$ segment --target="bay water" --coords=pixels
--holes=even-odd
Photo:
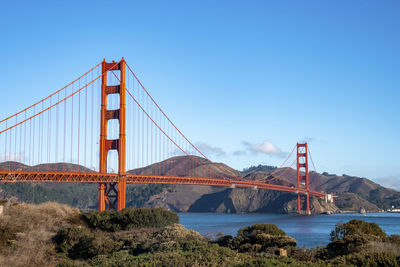
[[[187,228],[197,231],[203,235],[211,238],[216,237],[218,233],[228,234],[234,236],[237,234],[238,229],[258,223],[263,223],[274,224],[286,232],[286,234],[296,239],[298,247],[303,247],[310,248],[322,245],[324,246],[329,243],[329,235],[337,223],[341,222],[345,223],[353,219],[357,219],[376,223],[389,235],[396,234],[400,234],[400,213],[387,213],[349,214],[317,215],[306,216],[294,214],[235,214],[213,213],[178,213],[180,218],[180,223]]]

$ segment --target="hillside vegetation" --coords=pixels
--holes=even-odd
[[[17,183],[0,183],[0,199],[8,199],[14,197],[20,202],[36,204],[52,201],[83,209],[93,209],[97,207],[98,195],[98,184],[37,184]],[[168,188],[168,185],[155,184],[153,185],[127,185],[126,198],[126,205],[132,207],[141,207],[154,195],[161,193],[164,189]]]
[[[400,266],[400,236],[387,236],[376,224],[355,220],[337,225],[331,234],[331,241],[328,246],[311,249],[297,248],[295,239],[286,235],[284,231],[271,224],[258,224],[240,229],[236,236],[220,236],[215,240],[206,239],[197,232],[185,228],[178,224],[179,218],[174,212],[158,209],[126,209],[121,212],[101,212],[93,211],[86,213],[64,205],[50,202],[38,205],[18,204],[5,205],[4,215],[0,218],[0,266],[288,266],[330,266],[334,265],[347,266]]]

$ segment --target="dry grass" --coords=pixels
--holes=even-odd
[[[0,225],[11,225],[18,230],[15,240],[9,240],[10,245],[0,251],[0,266],[52,266],[56,265],[59,259],[55,252],[53,243],[51,239],[55,234],[61,225],[65,225],[70,219],[79,216],[79,210],[70,208],[68,206],[52,202],[37,205],[21,204],[9,206],[4,210],[4,214],[0,219]]]
[[[363,251],[363,252],[370,253],[392,253],[396,255],[400,255],[400,248],[399,244],[388,242],[383,242],[373,241],[369,243],[368,243]]]
[[[155,237],[159,242],[163,242],[171,240],[178,241],[198,240],[202,240],[205,241],[205,239],[202,235],[195,231],[190,229],[186,229],[183,225],[178,224],[174,224],[174,225],[167,226],[160,231],[156,233]]]

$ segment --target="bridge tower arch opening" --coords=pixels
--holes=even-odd
[[[119,62],[114,62],[109,63],[103,60],[102,65],[101,101],[100,130],[100,152],[99,169],[100,173],[107,173],[107,158],[110,150],[116,150],[118,154],[118,181],[111,183],[99,183],[98,190],[99,194],[98,209],[100,211],[115,209],[116,210],[121,210],[125,208],[126,177],[126,102],[125,68],[126,64],[124,58]],[[108,139],[107,133],[108,123],[111,120],[118,120],[119,126],[119,131],[118,138],[112,139]],[[108,109],[107,100],[109,95],[113,95],[114,94],[119,95],[119,109]],[[107,73],[113,71],[119,72],[119,78],[120,84],[116,85],[107,85]]]
[[[311,215],[309,199],[310,195],[309,184],[308,151],[308,147],[307,143],[297,143],[297,187],[306,189],[305,194],[298,192],[298,205],[297,209],[299,214],[302,213],[302,208],[304,205],[304,200],[302,204],[302,198],[305,197],[305,212],[307,215]]]

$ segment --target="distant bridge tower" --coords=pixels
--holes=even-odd
[[[307,143],[302,144],[298,143],[297,144],[297,187],[300,188],[304,188],[305,186],[306,192],[305,198],[306,204],[306,214],[309,215],[311,214],[310,210],[309,201],[310,192],[309,191],[309,183],[308,162],[308,150]],[[303,207],[301,199],[302,197],[300,193],[298,193],[298,213],[301,213],[302,205]]]
[[[103,59],[102,66],[101,105],[100,136],[100,152],[99,169],[100,173],[107,173],[107,157],[109,150],[118,150],[118,167],[119,181],[114,183],[99,183],[99,195],[98,210],[101,211],[113,209],[121,210],[125,208],[126,176],[125,178],[126,170],[126,102],[125,79],[125,61],[123,57],[119,63],[114,62],[108,63]],[[119,122],[119,139],[107,139],[107,131],[108,121],[116,118]],[[120,98],[119,104],[120,105],[119,109],[113,110],[107,109],[107,96],[111,94],[119,94]],[[107,71],[120,71],[120,85],[107,85]]]

